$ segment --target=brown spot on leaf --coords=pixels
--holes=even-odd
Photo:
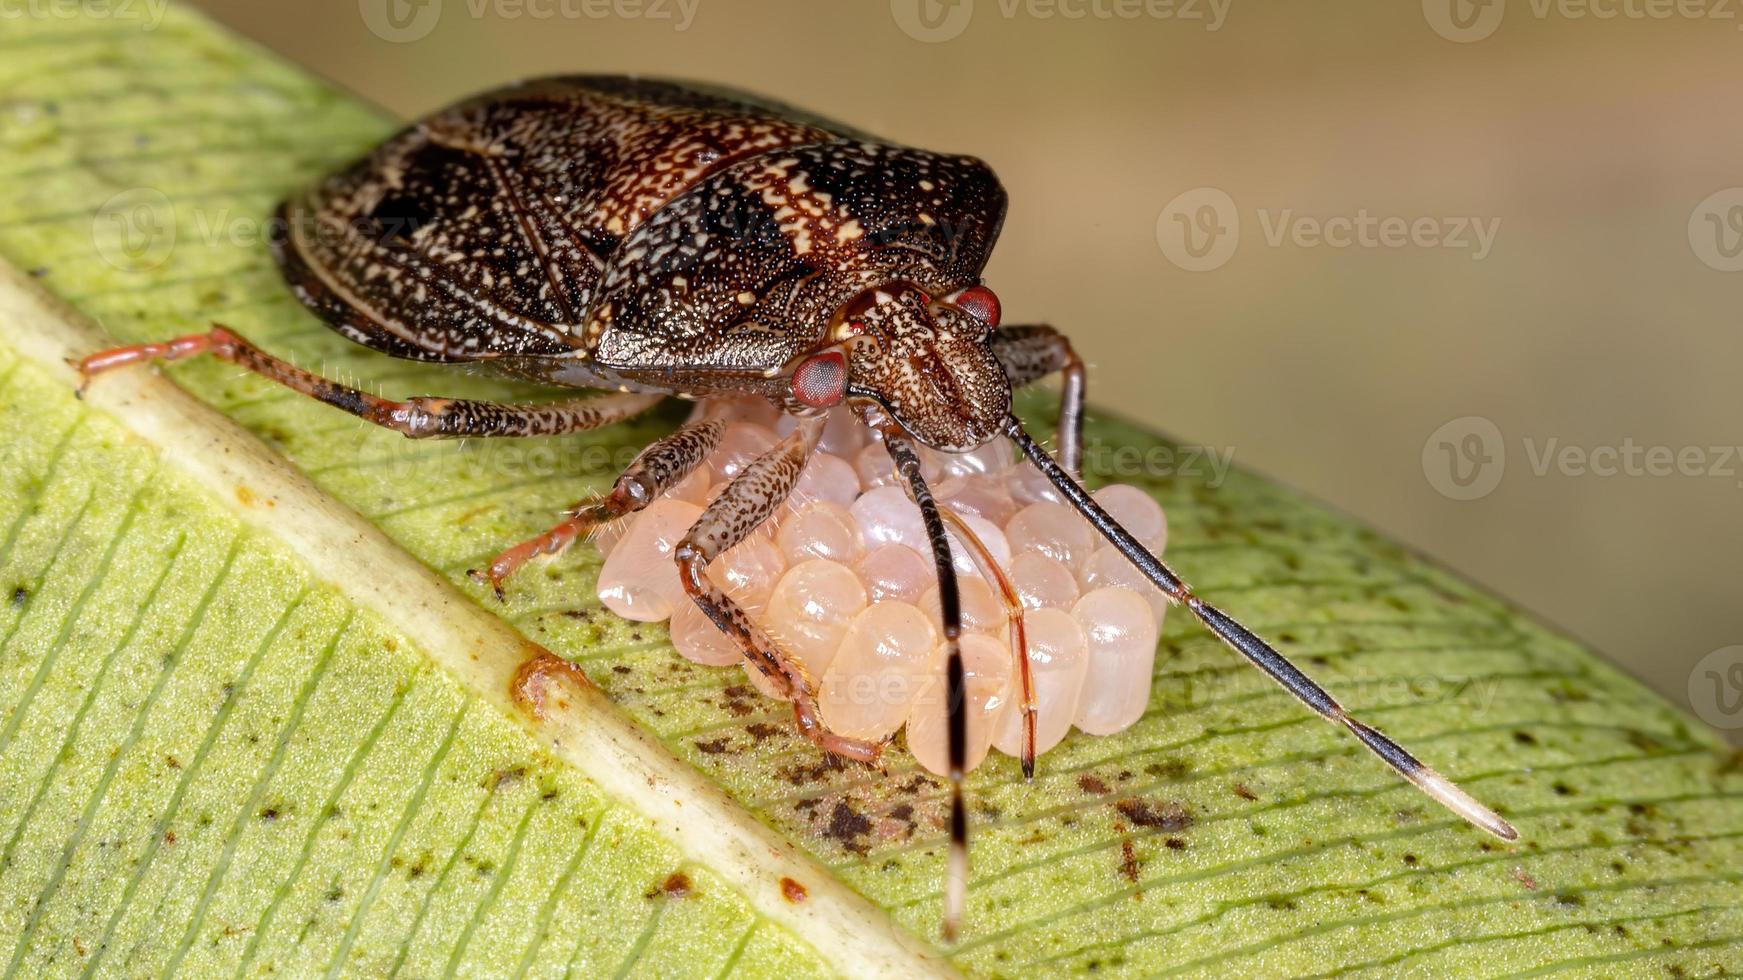
[[[553,677],[561,677],[580,687],[590,688],[594,685],[577,666],[534,644],[528,644],[537,653],[523,663],[510,681],[510,693],[515,704],[535,719],[542,720],[546,715],[546,700]],[[559,702],[558,707],[566,707],[566,702]]]
[[[644,893],[644,897],[651,899],[663,895],[672,899],[682,899],[690,896],[693,891],[693,886],[691,881],[685,873],[680,871],[673,873],[657,886]]]
[[[1236,796],[1249,801],[1258,801],[1257,795],[1249,788],[1245,784],[1237,782],[1233,785],[1232,790]]]
[[[1105,795],[1111,791],[1104,781],[1092,774],[1087,774],[1079,777],[1077,784],[1084,793],[1095,795]]]
[[[730,737],[722,736],[712,740],[699,740],[695,743],[697,748],[705,754],[716,755],[726,752],[730,744]]]
[[[790,903],[797,904],[805,901],[808,896],[808,892],[805,886],[789,877],[783,877],[779,880],[783,897]]]
[[[1117,810],[1136,826],[1151,829],[1170,831],[1182,830],[1191,825],[1193,818],[1183,805],[1171,802],[1159,802],[1137,797],[1120,800],[1116,805]]]
[[[1132,840],[1126,838],[1122,843],[1122,859],[1120,867],[1120,874],[1135,885],[1140,879],[1141,862],[1137,858]]]
[[[870,849],[866,839],[874,825],[870,819],[855,810],[843,801],[838,801],[832,811],[828,824],[823,831],[824,835],[839,842],[844,848],[862,856]]]

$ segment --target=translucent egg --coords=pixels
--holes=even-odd
[[[845,407],[838,407],[828,411],[824,426],[816,446],[816,451],[850,459],[854,458],[869,440],[869,430]],[[798,427],[799,416],[782,415],[772,428],[783,438]]]
[[[981,634],[967,634],[961,638],[967,705],[967,750],[964,771],[973,769],[985,759],[1002,713],[1007,710],[1012,686],[1012,658],[1007,646],[996,638]],[[932,773],[948,776],[949,768],[946,656],[942,642],[931,657],[930,680],[922,688],[907,717],[907,746],[918,762]]]
[[[707,666],[730,666],[743,661],[743,653],[740,645],[721,631],[693,601],[684,601],[676,607],[669,623],[670,636],[674,646],[680,654],[690,661]]]
[[[765,426],[746,422],[733,422],[727,426],[720,442],[706,463],[712,483],[724,483],[735,477],[752,461],[774,447],[778,440],[773,430]]]
[[[1075,569],[1093,553],[1098,533],[1079,515],[1066,505],[1042,501],[1029,505],[1018,512],[1007,526],[1006,533],[1014,553],[1041,553]]]
[[[783,414],[767,399],[751,396],[716,396],[699,401],[689,420],[694,421],[706,416],[724,419],[729,422],[744,422],[767,428],[775,426]]]
[[[822,679],[821,712],[825,724],[838,735],[878,741],[892,735],[903,724],[931,666],[938,637],[925,613],[912,604],[894,601],[876,602],[858,614],[849,625],[838,652]]]
[[[1131,485],[1113,484],[1096,491],[1092,495],[1096,502],[1138,540],[1159,556],[1165,548],[1167,536],[1167,525],[1163,508],[1147,493]]]
[[[661,494],[661,498],[679,500],[700,505],[708,499],[711,486],[711,476],[708,465],[700,465],[684,478]]]
[[[762,624],[787,653],[803,661],[814,679],[822,675],[835,655],[849,624],[868,605],[864,585],[849,567],[833,561],[814,559],[796,564],[784,574],[771,593]]]
[[[900,482],[895,474],[893,461],[888,451],[880,441],[874,441],[867,444],[854,459],[854,465],[860,477],[862,486],[868,490],[874,487],[895,485]],[[930,485],[938,481],[937,462],[931,457],[921,453],[921,473]]]
[[[823,500],[845,506],[851,505],[860,493],[859,476],[850,463],[838,456],[818,453],[809,459],[798,481],[790,492],[787,502],[788,511],[809,502]]]
[[[1075,725],[1091,735],[1108,735],[1125,729],[1141,718],[1149,701],[1158,633],[1148,603],[1136,593],[1122,588],[1101,588],[1084,595],[1073,607],[1072,616],[1083,629],[1088,645],[1088,669],[1077,707]]]
[[[936,574],[931,561],[905,545],[890,544],[881,546],[870,552],[858,565],[857,572],[867,589],[870,600],[875,603],[889,600],[916,603],[927,589],[936,585]]]
[[[868,552],[886,544],[901,544],[923,554],[930,554],[931,550],[918,507],[907,496],[902,487],[887,485],[868,489],[851,506],[850,511],[860,528],[865,548]]]
[[[928,452],[937,463],[939,476],[943,478],[974,476],[995,476],[1004,474],[1013,467],[1014,457],[1011,444],[1003,438],[996,438],[976,449],[965,453],[950,453]]]
[[[1168,604],[1165,594],[1155,586],[1120,552],[1110,544],[1104,544],[1095,551],[1078,572],[1084,591],[1113,587],[1129,589],[1142,596],[1151,607],[1154,619],[1159,626]]]
[[[730,597],[746,606],[763,604],[790,564],[770,539],[760,535],[752,535],[711,562],[708,567],[708,577]]]
[[[963,629],[970,632],[991,633],[1003,630],[1007,622],[1007,610],[1003,599],[986,580],[979,578],[961,578],[958,584]],[[942,632],[941,608],[939,598],[939,589],[935,583],[923,594],[919,603]]]
[[[1087,639],[1082,628],[1069,613],[1055,608],[1048,608],[1028,613],[1024,616],[1026,640],[1038,711],[1036,722],[1036,754],[1046,752],[1060,742],[1072,727],[1088,667]],[[1001,718],[994,740],[995,746],[1004,754],[1020,757],[1023,750],[1023,715],[1020,677],[1014,676],[1010,696],[1012,706]]]
[[[1010,563],[1008,575],[1025,608],[1031,610],[1049,608],[1069,611],[1081,594],[1078,580],[1069,567],[1054,559],[1035,552],[1028,552],[1016,556]]]
[[[1000,569],[1007,569],[1011,562],[1011,549],[1004,532],[989,521],[976,515],[958,515]],[[956,528],[947,523],[946,527],[951,543],[952,564],[959,576],[984,577],[985,573],[978,556],[979,552],[960,536]]]
[[[1029,461],[1025,460],[1010,470],[1006,480],[1006,485],[1012,497],[1020,507],[1039,502],[1063,503],[1064,499],[1056,487]]]
[[[821,558],[849,565],[857,563],[864,553],[860,527],[846,507],[827,501],[816,501],[802,506],[794,513],[782,520],[776,534],[776,543],[788,563],[795,564],[812,558]]]
[[[975,514],[1002,528],[1007,524],[1018,508],[1002,481],[994,477],[969,476],[952,478],[941,482],[935,489],[935,494],[942,503],[959,514]]]
[[[629,529],[611,550],[601,570],[597,585],[597,595],[613,613],[633,621],[654,622],[667,619],[679,601],[689,601],[680,583],[671,553],[701,513],[701,507],[678,500],[656,500],[640,512]]]

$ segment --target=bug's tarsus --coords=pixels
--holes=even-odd
[[[1076,509],[1166,595],[1189,610],[1218,637],[1275,680],[1311,710],[1347,729],[1375,754],[1415,786],[1476,827],[1508,841],[1518,840],[1518,832],[1504,819],[1426,765],[1385,735],[1351,717],[1336,699],[1269,644],[1227,614],[1203,601],[1165,564],[1146,549],[1097,504],[1087,491],[1031,438],[1014,415],[1007,420],[1006,433]]]
[[[942,930],[946,942],[956,938],[966,901],[968,873],[967,818],[962,786],[967,756],[967,703],[966,680],[960,642],[961,632],[960,594],[944,519],[924,477],[920,459],[911,438],[898,426],[891,422],[880,427],[886,448],[914,503],[918,506],[933,554],[939,585],[940,614],[946,648],[947,761],[951,790],[950,841]]]

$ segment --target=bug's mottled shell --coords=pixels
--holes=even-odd
[[[437,361],[487,361],[566,384],[662,387],[675,376],[776,370],[820,345],[833,313],[848,299],[879,283],[908,279],[940,295],[977,281],[1002,220],[1006,197],[994,174],[979,160],[895,146],[783,107],[679,84],[619,77],[563,77],[528,82],[469,99],[403,130],[365,158],[282,205],[287,231],[277,250],[288,280],[304,302],[350,339],[396,356]]]

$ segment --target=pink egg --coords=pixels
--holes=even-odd
[[[822,681],[821,710],[824,722],[833,732],[850,737],[877,741],[888,737],[901,727],[930,669],[937,636],[925,613],[909,603],[886,601],[870,605],[852,620]]]
[[[789,495],[784,512],[788,512],[811,501],[824,500],[844,506],[851,505],[860,493],[859,477],[851,464],[839,456],[817,453],[810,458],[798,481]]]
[[[1076,712],[1075,725],[1091,735],[1111,735],[1128,727],[1141,718],[1149,702],[1158,634],[1148,603],[1136,593],[1122,588],[1101,588],[1084,595],[1073,608],[1072,616],[1084,630],[1088,646],[1088,669]]]
[[[894,600],[910,603],[917,602],[924,592],[936,584],[936,573],[931,561],[904,545],[891,544],[881,546],[870,552],[858,565],[857,573],[864,583],[872,603]]]
[[[738,643],[724,634],[701,610],[695,602],[683,602],[676,607],[669,624],[671,639],[679,654],[693,662],[709,666],[730,666],[743,660],[742,649]]]
[[[809,559],[821,558],[849,565],[857,563],[864,553],[859,526],[846,507],[827,501],[817,501],[804,505],[781,522],[776,534],[776,543],[789,565]]]
[[[816,446],[817,451],[850,459],[856,456],[869,440],[869,429],[855,417],[851,410],[842,405],[827,411],[824,425]],[[796,429],[800,416],[784,415],[772,427],[783,438]]]
[[[953,478],[940,482],[935,489],[935,494],[944,505],[960,514],[975,514],[1002,528],[1007,524],[1018,508],[1002,481],[992,477],[970,476]]]
[[[1060,742],[1072,727],[1088,667],[1087,639],[1079,623],[1067,612],[1052,607],[1025,614],[1026,640],[1038,711],[1036,721],[1036,754],[1048,751]],[[1004,754],[1020,757],[1023,750],[1023,719],[1020,678],[1014,678],[1011,690],[1012,707],[1002,715],[994,740],[995,746]]]
[[[875,441],[866,445],[854,459],[855,468],[860,477],[862,486],[869,490],[874,487],[893,485],[898,483],[892,459],[881,441]],[[939,479],[937,464],[934,458],[921,454],[921,473],[930,486],[936,484]]]
[[[711,474],[708,465],[700,465],[683,479],[660,495],[665,499],[674,499],[700,505],[709,499]]]
[[[796,564],[783,575],[770,596],[762,624],[787,653],[799,658],[810,671],[814,679],[821,676],[836,653],[849,624],[868,603],[865,587],[849,567],[833,561],[813,559]]]
[[[1154,620],[1159,626],[1168,604],[1165,594],[1138,570],[1125,555],[1108,543],[1097,548],[1078,572],[1084,591],[1113,587],[1128,589],[1140,595],[1151,607]]]
[[[1012,659],[1008,647],[998,639],[982,634],[967,634],[961,638],[967,700],[967,750],[964,771],[973,769],[985,759],[1002,713],[1008,709],[1012,684]],[[907,717],[907,746],[918,762],[934,774],[949,775],[947,689],[944,645],[940,643],[931,657],[931,681],[923,686]]]
[[[1007,609],[1003,599],[986,580],[979,578],[961,578],[958,582],[962,627],[967,632],[998,633],[1002,636],[1007,623]],[[925,610],[942,633],[941,609],[938,588],[935,583],[922,595],[919,605]]]
[[[1139,541],[1159,557],[1165,548],[1167,536],[1167,524],[1163,509],[1148,493],[1130,485],[1114,484],[1093,492],[1094,500]]]
[[[1009,472],[1006,483],[1012,497],[1020,507],[1039,502],[1063,503],[1064,499],[1058,490],[1032,463],[1025,459],[1014,466]]]
[[[1080,596],[1081,591],[1078,580],[1066,565],[1043,554],[1029,552],[1015,556],[1010,563],[1008,576],[1027,610],[1050,608],[1068,611]]]
[[[995,438],[978,448],[965,453],[954,454],[928,451],[936,462],[940,478],[975,476],[1001,476],[1013,467],[1014,455],[1011,444],[1003,438]]]
[[[868,489],[852,504],[850,511],[860,528],[865,548],[868,552],[886,544],[899,544],[928,555],[931,551],[918,507],[910,501],[903,489],[897,486],[887,485]]]
[[[779,442],[772,429],[749,422],[733,422],[727,426],[719,444],[707,463],[711,482],[724,483],[737,476],[748,463],[772,449]]]
[[[1018,512],[1006,527],[1006,533],[1014,553],[1039,553],[1074,568],[1089,558],[1098,539],[1096,531],[1069,506],[1044,501],[1028,505]]]
[[[612,548],[601,570],[597,585],[597,595],[611,611],[632,621],[653,622],[667,619],[679,601],[689,601],[680,584],[672,552],[702,511],[697,505],[675,500],[656,500],[641,512],[622,539]]]

